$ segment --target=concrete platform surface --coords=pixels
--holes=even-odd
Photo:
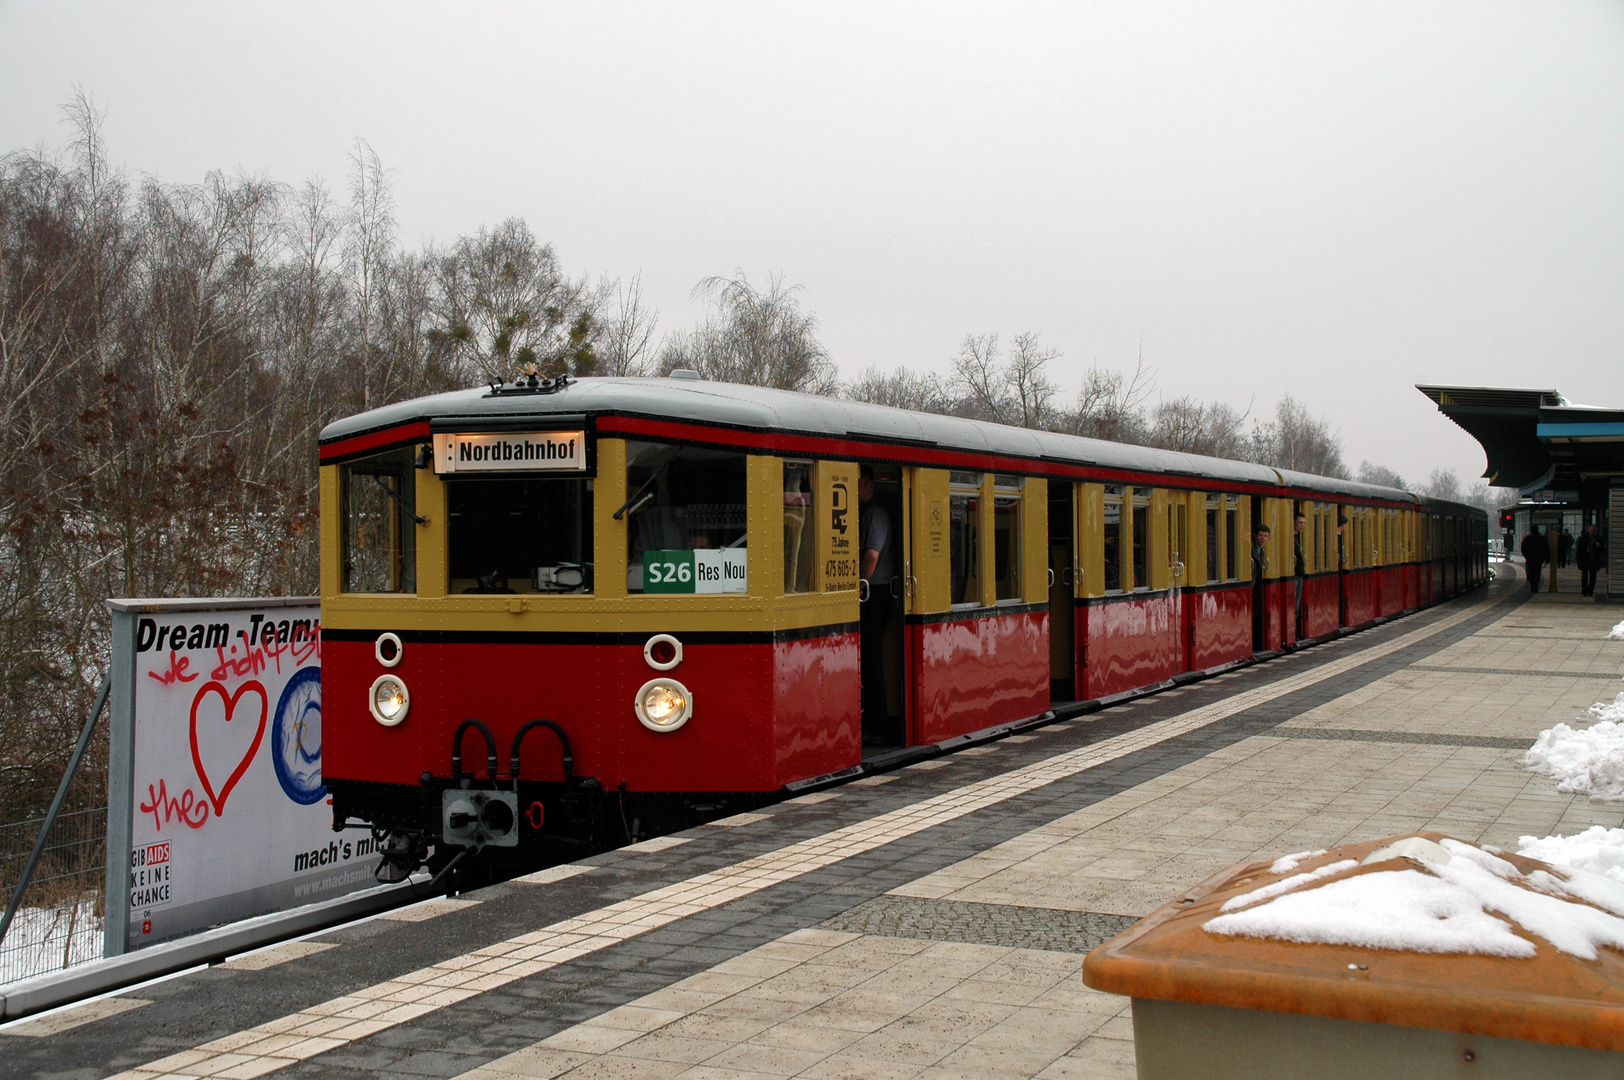
[[[253,1077],[620,1077],[769,1078],[1132,1077],[1135,1064],[1128,1002],[1082,986],[1081,955],[1164,902],[1233,862],[1426,828],[1509,846],[1520,836],[1624,824],[1624,808],[1558,793],[1552,781],[1523,771],[1519,757],[1541,730],[1620,690],[1624,644],[1604,640],[1618,610],[1608,605],[1531,604],[1515,571],[1486,591],[1333,643],[998,742],[448,900],[439,899],[2,1029],[0,1075],[64,1078]]]

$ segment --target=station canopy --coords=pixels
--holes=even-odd
[[[1488,460],[1484,476],[1491,485],[1518,488],[1525,498],[1543,493],[1551,500],[1588,507],[1604,506],[1611,487],[1624,485],[1624,410],[1571,404],[1557,390],[1417,385],[1418,389],[1437,404],[1441,412],[1479,441]]]

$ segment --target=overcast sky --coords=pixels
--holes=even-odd
[[[60,107],[78,83],[105,109],[109,156],[130,173],[192,183],[214,168],[300,181],[317,172],[342,191],[352,140],[363,136],[392,170],[403,244],[417,246],[520,215],[574,274],[639,275],[665,330],[691,324],[700,312],[689,291],[708,274],[785,275],[820,320],[824,344],[848,376],[872,364],[944,370],[966,332],[1035,332],[1063,354],[1050,371],[1071,398],[1089,365],[1131,369],[1142,343],[1160,395],[1219,399],[1264,413],[1286,392],[1332,420],[1351,466],[1370,458],[1417,482],[1439,465],[1478,476],[1482,452],[1412,387],[1417,381],[1555,387],[1577,402],[1624,405],[1624,3],[1010,4],[475,5],[0,3],[0,151],[64,143]]]

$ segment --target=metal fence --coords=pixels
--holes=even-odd
[[[93,809],[60,813],[53,824],[38,865],[24,893],[21,904],[0,946],[0,984],[56,971],[102,958],[103,952],[102,926],[104,903],[107,809]],[[9,898],[23,872],[44,818],[0,825],[0,897]]]

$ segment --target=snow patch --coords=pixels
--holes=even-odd
[[[1617,641],[1624,641],[1624,621],[1622,621],[1613,627],[1608,635],[1608,640]]]
[[[1261,888],[1231,898],[1224,903],[1220,910],[1226,912],[1243,909],[1285,893],[1304,885],[1359,866],[1357,861],[1349,859],[1335,862],[1311,871],[1295,875]],[[1276,866],[1288,860],[1278,860]]]
[[[1519,958],[1534,957],[1538,946],[1513,930],[1517,927],[1580,959],[1595,960],[1600,946],[1624,949],[1624,881],[1569,866],[1561,875],[1539,869],[1525,876],[1510,862],[1469,844],[1444,839],[1451,861],[1418,869],[1377,871],[1305,887],[1354,864],[1351,859],[1233,898],[1204,928],[1214,934],[1428,953],[1461,953]]]
[[[1611,703],[1599,703],[1591,707],[1588,714],[1596,721],[1590,728],[1580,729],[1561,723],[1542,732],[1522,759],[1526,769],[1555,779],[1559,791],[1611,800],[1624,799],[1624,692]]]
[[[102,920],[96,913],[96,903],[87,900],[51,908],[19,908],[0,948],[0,985],[52,972],[103,958],[103,937]]]
[[[1326,854],[1326,849],[1309,850],[1280,857],[1270,866],[1268,872],[1272,874],[1286,874],[1296,870],[1302,860],[1308,859]]]
[[[1624,828],[1607,828],[1597,824],[1574,836],[1553,835],[1542,838],[1523,836],[1519,838],[1518,853],[1566,869],[1578,870],[1601,875],[1624,884]]]

